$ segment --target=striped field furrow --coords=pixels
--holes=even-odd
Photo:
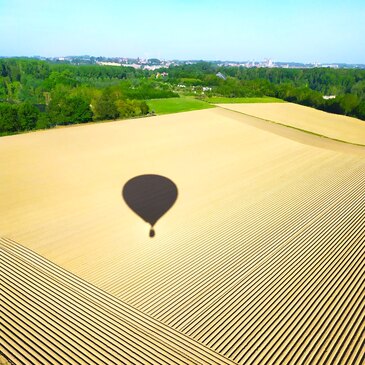
[[[187,272],[175,277],[159,275],[154,283],[149,276],[143,282],[144,290],[135,291],[128,287],[124,289],[126,294],[116,293],[111,287],[107,289],[144,311],[237,362],[244,364],[263,363],[336,363],[344,353],[346,360],[352,354],[356,364],[360,361],[360,347],[355,345],[361,336],[364,305],[362,296],[364,269],[360,259],[364,254],[364,221],[365,171],[363,166],[350,172],[343,164],[343,170],[334,171],[336,179],[318,185],[311,183],[306,191],[284,192],[293,198],[297,193],[307,197],[304,201],[296,197],[291,203],[275,210],[276,215],[268,215],[274,210],[267,206],[253,215],[252,226],[245,224],[242,230],[228,241],[230,227],[237,227],[242,216],[231,216],[225,228],[221,223],[217,232],[213,228],[203,237],[210,247],[209,255],[204,254],[205,250],[198,250],[191,265],[175,261],[170,255],[166,258],[178,268]],[[165,285],[168,291],[162,295],[157,295]],[[144,300],[132,300],[133,293]],[[187,296],[194,298],[193,302],[187,300]],[[215,242],[224,244],[213,247]],[[109,284],[115,282],[109,277]]]
[[[1,353],[17,364],[213,364],[271,365],[288,364],[363,365],[365,357],[365,151],[363,147],[334,141],[236,112],[216,108],[197,112],[64,129],[3,138],[0,144],[0,276],[0,326]],[[152,173],[162,175],[174,181],[178,189],[178,197],[174,205],[155,225],[156,236],[149,238],[149,225],[129,208],[122,196],[123,185],[135,176]],[[142,194],[138,199],[150,201],[151,197]],[[327,114],[326,125],[331,128],[331,116]],[[352,133],[350,124],[341,126]],[[365,132],[364,125],[358,124],[358,130]]]
[[[12,241],[2,237],[0,241],[0,285],[4,295],[0,306],[1,324],[1,339],[6,344],[4,352],[10,359],[18,363],[71,364],[83,364],[87,363],[104,364],[136,363],[143,364],[230,364],[228,360],[201,345],[130,308],[125,304],[88,284]]]
[[[294,233],[324,207],[334,198],[325,195],[322,199],[317,192],[316,196],[319,208],[310,204],[314,203],[309,199],[297,202],[297,207],[284,205],[275,211],[275,215],[267,217],[272,211],[267,204],[261,211],[253,210],[245,212],[238,210],[224,222],[218,224],[213,221],[206,231],[195,236],[195,242],[184,241],[184,244],[189,244],[196,246],[193,260],[188,261],[192,257],[180,257],[179,262],[172,256],[177,256],[179,252],[171,252],[166,258],[166,264],[170,260],[177,272],[177,267],[183,270],[193,272],[195,277],[192,284],[189,275],[181,275],[174,277],[166,277],[166,290],[170,290],[175,298],[176,292],[180,292],[183,300],[187,293],[185,289],[189,288],[188,294],[195,298],[194,288],[197,287],[197,292],[202,295],[202,287],[198,285],[200,280],[203,285],[208,285],[206,292],[210,292],[209,283],[205,278],[207,273],[214,271],[214,283],[222,289],[216,280],[221,280],[226,285],[230,277],[227,273],[234,270],[235,266],[244,270],[248,267],[242,265],[242,258],[247,262],[251,255],[257,256],[261,249],[265,250],[261,256],[265,256],[275,248],[275,242],[280,243],[286,237]],[[134,305],[139,306],[144,310],[150,310],[147,306],[143,306],[143,302],[135,299],[140,297],[149,304],[151,300],[161,301],[163,297],[156,297],[156,285],[160,291],[164,284],[157,275],[154,284],[153,279],[153,267],[149,268],[143,267],[144,271],[151,270],[151,275],[146,275],[142,282],[145,290],[142,292],[130,286],[126,286],[121,290],[115,290],[106,284],[105,289],[129,301]],[[210,255],[206,256],[204,240],[209,240]],[[123,284],[122,282],[109,277],[108,284],[115,285],[114,283]],[[175,303],[171,303],[167,297],[164,303],[173,307]],[[308,207],[307,219],[303,214],[303,210]],[[335,188],[340,189],[344,182],[340,181]],[[246,242],[244,252],[242,252],[242,241]],[[158,261],[159,265],[164,259],[162,254]],[[137,277],[138,273],[133,270],[130,274]],[[270,245],[264,244],[265,240],[270,240]],[[240,228],[237,233],[237,225],[241,224]],[[157,308],[163,309],[158,303]],[[339,193],[346,195],[346,191]],[[312,194],[311,190],[305,193]],[[104,279],[108,278],[105,272]],[[179,281],[185,286],[180,286]],[[131,282],[125,281],[125,285]],[[149,296],[148,287],[151,292]],[[220,244],[224,241],[225,245]],[[208,262],[205,266],[204,261]]]
[[[311,356],[317,356],[327,349],[323,344],[317,342],[317,336],[324,342],[326,338],[325,332],[327,324],[327,342],[337,344],[330,354],[336,351],[345,351],[341,347],[346,337],[346,331],[353,328],[346,323],[352,319],[351,308],[360,319],[364,309],[364,299],[361,294],[364,290],[364,266],[363,262],[365,235],[364,224],[365,218],[364,183],[339,201],[287,244],[274,256],[253,270],[250,276],[241,278],[226,296],[221,300],[212,299],[210,310],[206,311],[204,316],[195,321],[195,328],[190,326],[184,332],[241,363],[254,363],[257,354],[261,351],[265,353],[270,351],[277,356],[283,351],[289,363],[301,363],[307,346],[314,346],[310,351]],[[363,326],[361,320],[354,323],[357,328],[352,336],[353,343],[359,339]],[[268,357],[267,363],[279,363],[284,359]],[[332,323],[344,329],[342,333],[328,325]],[[264,363],[265,357],[261,355],[260,363]],[[317,324],[315,329],[305,328]],[[290,354],[296,352],[296,357],[291,358]],[[320,321],[316,324],[316,315]],[[297,336],[297,344],[293,335]],[[347,349],[354,344],[349,343]]]

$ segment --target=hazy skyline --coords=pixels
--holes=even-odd
[[[276,61],[365,63],[365,43],[363,39],[365,32],[365,1],[351,0],[346,2],[324,0],[320,2],[309,0],[304,2],[289,0],[274,2],[268,0],[223,2],[214,0],[165,0],[129,2],[110,0],[101,1],[91,0],[70,1],[38,0],[29,1],[21,0],[0,0],[0,56],[55,56],[78,55],[139,57],[170,59],[242,60],[259,60],[270,58]]]

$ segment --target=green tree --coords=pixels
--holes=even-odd
[[[88,102],[81,97],[66,97],[62,95],[52,99],[48,106],[48,110],[47,110],[51,123],[55,125],[64,125],[78,123],[82,123],[87,122],[92,120],[93,113]]]
[[[138,111],[134,102],[130,100],[126,100],[120,99],[116,101],[116,105],[118,110],[118,113],[121,118],[125,118],[132,117],[138,115]]]
[[[100,120],[115,119],[119,116],[119,112],[116,103],[117,98],[110,89],[105,89],[98,98],[96,98],[92,104],[93,106],[94,117],[96,120]]]
[[[50,119],[49,115],[46,113],[40,113],[40,114],[37,121],[35,129],[47,129],[53,127],[53,126]]]
[[[73,123],[83,123],[87,122],[92,121],[93,117],[93,113],[90,107],[90,105],[86,100],[81,97],[76,96],[74,97],[69,97],[67,100],[67,107],[64,111],[64,112]]]
[[[49,91],[53,89],[58,85],[64,85],[70,87],[74,87],[78,85],[79,83],[78,81],[74,79],[73,75],[69,70],[65,70],[61,72],[59,72],[53,71],[47,79],[43,82],[43,86],[45,90]]]
[[[359,118],[365,120],[365,99],[364,101],[360,102],[354,111],[354,115]]]
[[[356,108],[359,105],[360,101],[357,95],[351,94],[345,94],[345,95],[341,97],[339,102],[341,107],[346,115],[348,115],[352,113]]]
[[[30,130],[35,129],[39,114],[39,110],[33,105],[29,103],[23,103],[19,105],[18,110],[18,121],[21,129],[24,130]]]
[[[144,101],[143,100],[140,104],[141,114],[144,115],[148,114],[149,112],[149,108],[148,104]]]
[[[5,134],[15,132],[20,130],[18,119],[17,109],[16,105],[12,105],[7,103],[1,103],[0,106],[0,133]]]

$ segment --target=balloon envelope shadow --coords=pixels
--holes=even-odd
[[[127,205],[138,215],[145,221],[151,225],[150,234],[149,232],[150,237],[155,237],[154,224],[172,207],[176,200],[178,195],[178,189],[174,182],[163,176],[151,174],[147,174],[134,177],[125,184],[122,191],[122,195]]]

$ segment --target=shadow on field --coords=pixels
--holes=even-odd
[[[132,210],[144,220],[151,225],[149,236],[154,237],[155,235],[154,226],[159,219],[172,207],[176,200],[178,195],[178,189],[174,182],[163,176],[151,174],[147,174],[134,177],[125,184],[122,191],[122,195],[126,203],[129,207]]]

